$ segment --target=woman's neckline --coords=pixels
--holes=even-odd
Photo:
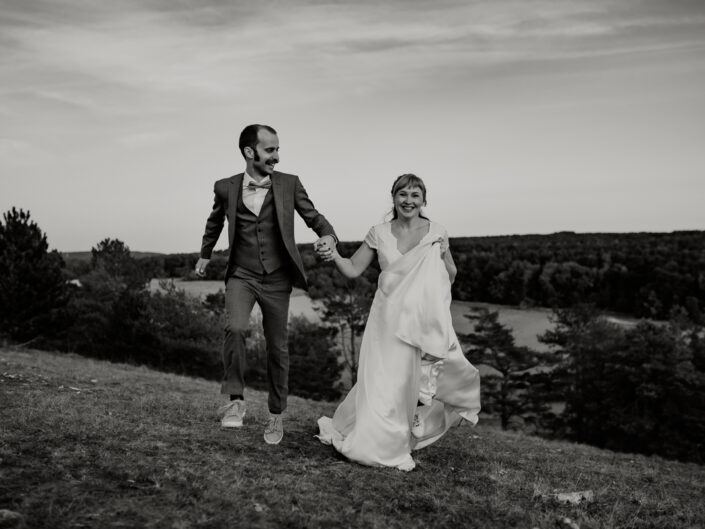
[[[400,255],[404,255],[420,245],[423,240],[428,236],[431,230],[431,221],[427,219],[424,220],[427,220],[426,228],[426,232],[418,241],[418,242],[409,248],[403,253],[399,248],[399,244],[400,240],[393,233],[392,225],[393,220],[389,221],[389,231],[391,235],[395,242],[395,249]],[[419,229],[425,226],[419,226],[418,229]]]

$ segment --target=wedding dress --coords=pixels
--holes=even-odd
[[[330,444],[348,459],[365,465],[394,467],[409,471],[415,467],[411,452],[435,442],[451,427],[465,419],[473,424],[477,423],[480,406],[480,381],[478,371],[464,356],[452,326],[450,311],[450,281],[440,255],[439,237],[447,237],[445,229],[432,221],[427,233],[416,247],[403,254],[399,252],[389,221],[371,228],[364,241],[376,251],[381,270],[375,295],[361,343],[357,381],[331,418],[322,416],[318,421],[320,433],[317,437],[325,444]],[[418,407],[422,428],[410,432],[419,401],[426,405]]]

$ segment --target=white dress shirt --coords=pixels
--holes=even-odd
[[[268,176],[262,179],[259,183],[252,178],[246,171],[244,174],[242,188],[242,197],[244,205],[257,216],[259,216],[265,197],[269,189],[265,188],[248,188],[249,183],[252,182],[259,185],[271,182],[270,176]]]

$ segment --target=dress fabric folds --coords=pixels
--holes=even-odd
[[[410,453],[436,441],[451,427],[465,419],[473,424],[477,423],[480,406],[480,380],[478,371],[464,356],[452,326],[450,307],[450,282],[440,255],[439,237],[447,237],[444,227],[432,222],[428,232],[416,247],[403,254],[398,251],[396,239],[390,230],[392,225],[388,222],[372,227],[364,241],[376,251],[381,271],[360,349],[357,381],[331,418],[322,416],[318,421],[319,438],[323,443],[332,445],[347,458],[364,465],[397,467],[402,470],[411,470],[416,466]],[[419,401],[425,404],[417,410],[423,420],[423,430],[412,435],[411,426]]]

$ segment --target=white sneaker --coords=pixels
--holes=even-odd
[[[225,413],[221,421],[221,427],[226,428],[238,428],[243,426],[243,420],[246,413],[246,405],[244,400],[233,400],[219,409],[219,413]]]
[[[281,414],[270,414],[269,419],[264,431],[264,439],[267,444],[279,444],[283,437],[283,423]]]
[[[424,419],[420,413],[418,407],[412,422],[411,432],[414,437],[419,438],[423,436],[425,427]]]

